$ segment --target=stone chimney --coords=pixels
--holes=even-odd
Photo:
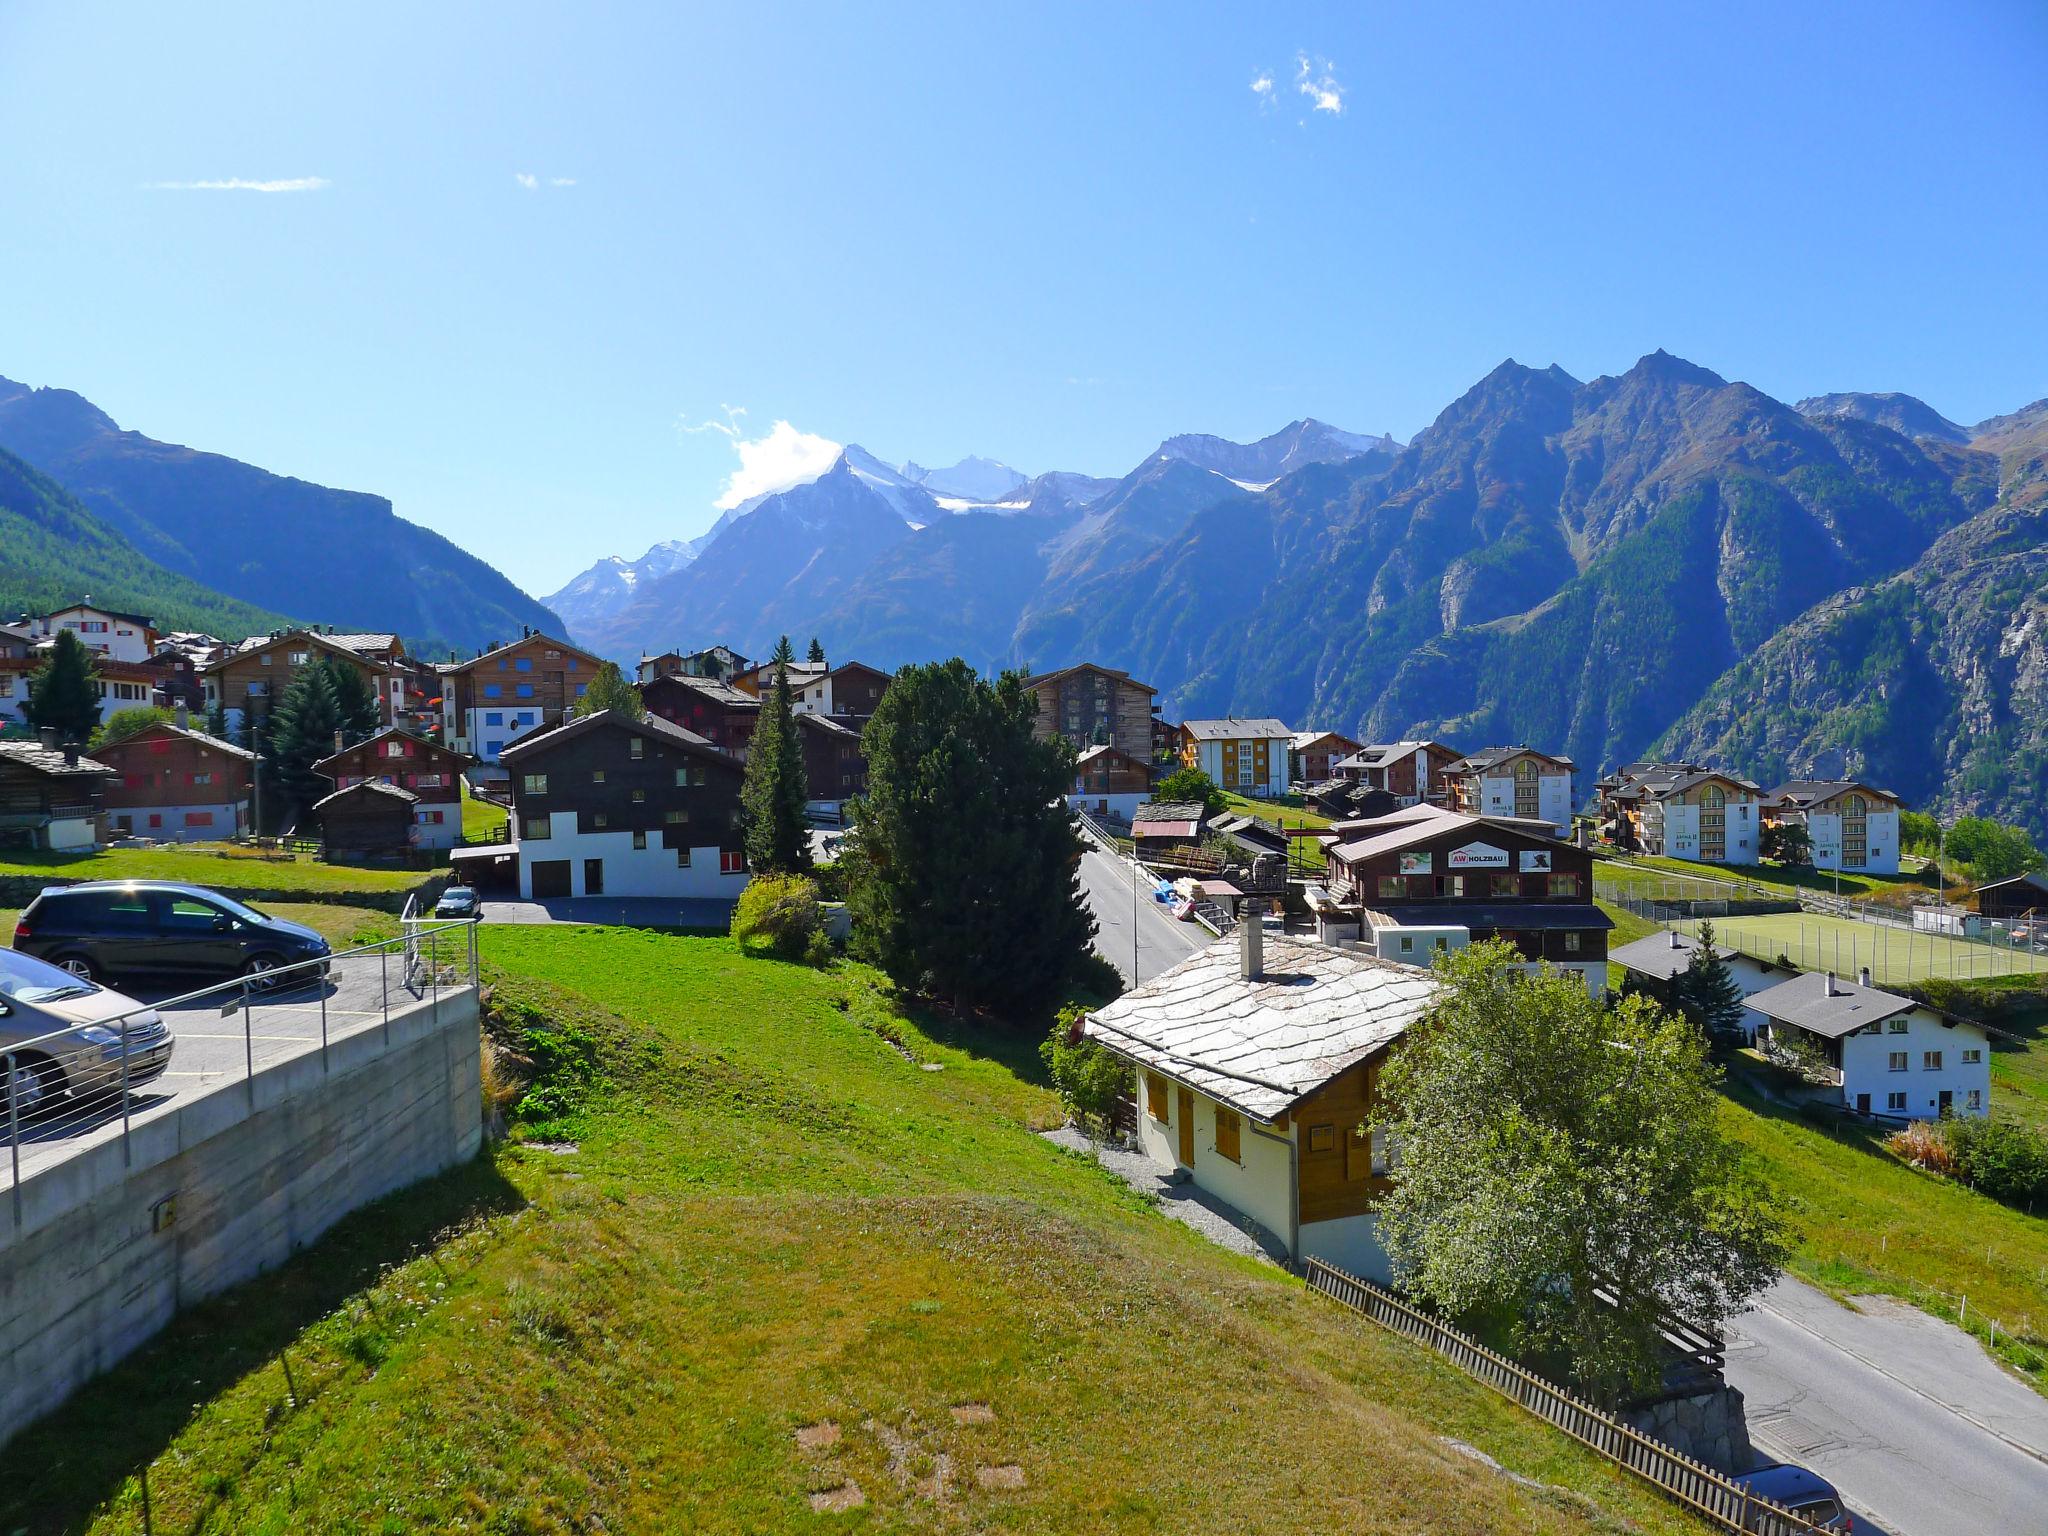
[[[190,729],[190,713],[187,705],[180,703],[175,707],[174,718],[175,726],[180,730]]]
[[[1830,998],[1840,996],[1835,974],[1831,970],[1824,973],[1824,995]]]
[[[46,752],[56,752],[59,748],[59,733],[56,728],[44,726],[38,729],[38,740],[41,749]]]
[[[1246,903],[1239,928],[1241,975],[1244,980],[1255,981],[1263,979],[1263,902],[1253,898]]]
[[[1859,969],[1858,980],[1860,986],[1867,989],[1872,987],[1872,972],[1868,966]]]
[[[80,746],[76,741],[65,743],[61,749],[66,766],[76,767],[80,759]]]

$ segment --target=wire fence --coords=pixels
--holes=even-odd
[[[1385,1328],[1426,1345],[1463,1370],[1599,1454],[1643,1478],[1671,1498],[1726,1531],[1775,1536],[1803,1536],[1826,1529],[1734,1482],[1730,1477],[1636,1429],[1376,1285],[1312,1257],[1305,1264],[1307,1284]]]
[[[149,1004],[81,978],[64,991],[19,989],[1,1004],[0,1026],[11,1026],[0,1059],[11,1222],[22,1226],[22,1181],[98,1142],[118,1137],[126,1164],[135,1127],[178,1106],[183,1095],[233,1081],[246,1082],[253,1108],[257,1076],[278,1064],[317,1051],[324,1072],[332,1042],[375,1028],[388,1033],[393,1012],[477,985],[478,962],[475,923],[418,918],[409,904],[401,936],[259,971]],[[80,1021],[32,1034],[19,1034],[26,1019],[48,1017],[56,1009]]]
[[[2048,979],[2048,957],[2022,945],[1971,940],[1900,925],[1802,913],[1766,916],[1740,915],[1712,918],[1716,942],[1767,963],[1785,962],[1804,971],[1830,971],[1849,979],[1868,968],[1874,984],[1899,986],[1930,979],[1964,981],[2035,975]],[[1659,919],[1666,927],[1696,935],[1704,916],[1671,916]]]

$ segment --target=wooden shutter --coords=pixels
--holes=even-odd
[[[1240,1120],[1236,1112],[1219,1106],[1215,1110],[1215,1142],[1218,1153],[1229,1160],[1241,1163]]]
[[[1158,1075],[1146,1072],[1146,1098],[1148,1115],[1154,1120],[1163,1124],[1168,1121],[1168,1102],[1166,1081]]]

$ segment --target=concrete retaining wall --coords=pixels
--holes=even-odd
[[[324,1068],[318,1050],[180,1100],[134,1126],[126,1162],[118,1129],[74,1156],[24,1176],[18,1225],[8,1196],[0,1192],[0,1360],[0,1444],[153,1336],[179,1309],[278,1265],[359,1206],[475,1155],[481,1143],[479,1022],[475,991],[465,988],[392,1015],[388,1034],[374,1026],[332,1043]]]

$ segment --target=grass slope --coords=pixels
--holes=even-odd
[[[545,1074],[528,1130],[556,1143],[511,1145],[369,1210],[286,1270],[200,1308],[9,1449],[35,1482],[0,1482],[0,1529],[139,1530],[138,1463],[148,1459],[156,1530],[817,1532],[808,1496],[854,1482],[866,1501],[830,1529],[1178,1532],[1301,1527],[1451,1533],[1700,1529],[1660,1499],[1435,1358],[1162,1218],[1099,1167],[1032,1134],[1059,1117],[1028,1042],[902,1014],[862,968],[818,971],[739,958],[727,942],[611,929],[503,927],[482,935],[499,1007]],[[1474,1444],[1549,1490],[1505,1480],[1447,1446],[1443,1436]],[[821,1421],[838,1426],[837,1444],[805,1451],[794,1434]],[[979,1472],[1016,1467],[1021,1487],[983,1487]],[[987,1404],[989,1422],[956,1422],[962,1404]]]
[[[373,869],[327,864],[305,856],[287,859],[223,845],[157,849],[120,849],[74,854],[12,849],[0,854],[0,878],[51,878],[68,882],[113,879],[162,880],[279,893],[318,895],[352,894],[389,895],[419,886],[429,877],[419,871]]]
[[[0,449],[0,614],[46,612],[90,595],[95,602],[120,610],[149,614],[163,630],[203,630],[231,640],[285,626],[286,620],[257,606],[222,595],[151,560],[94,515],[53,480]]]

